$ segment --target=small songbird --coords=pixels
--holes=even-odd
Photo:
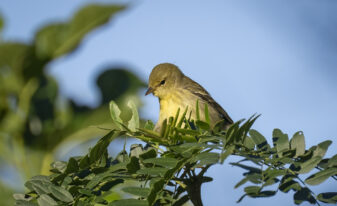
[[[233,121],[226,112],[210,95],[201,85],[184,75],[180,69],[176,65],[168,63],[163,63],[154,67],[150,75],[149,80],[148,89],[145,95],[152,93],[159,98],[160,110],[159,119],[155,127],[155,131],[160,131],[164,120],[175,116],[179,107],[182,112],[188,107],[188,115],[191,111],[191,119],[196,119],[196,103],[198,100],[200,119],[205,121],[204,109],[206,103],[208,107],[210,123],[212,127],[218,122],[222,120],[224,128],[226,128],[233,123]]]

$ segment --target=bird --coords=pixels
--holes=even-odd
[[[213,127],[218,122],[222,121],[223,129],[227,129],[234,122],[227,113],[211,96],[202,86],[184,74],[176,65],[169,63],[162,63],[155,66],[150,73],[148,84],[148,88],[145,95],[153,94],[154,96],[158,97],[160,106],[159,118],[154,128],[155,131],[160,132],[164,121],[168,121],[170,117],[175,117],[179,108],[181,110],[188,110],[187,114],[191,113],[191,119],[196,121],[197,117],[196,110],[198,101],[199,109],[199,114],[200,120],[205,121],[205,113],[203,112],[205,108],[205,104],[207,104],[209,115],[210,126]]]

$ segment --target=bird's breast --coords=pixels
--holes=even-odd
[[[173,95],[172,94],[171,98],[161,99],[160,102],[160,115],[159,119],[163,121],[164,119],[175,116],[179,108],[180,108],[180,110],[184,110],[186,106],[184,105],[182,100],[180,97]],[[182,114],[183,111],[181,111]]]

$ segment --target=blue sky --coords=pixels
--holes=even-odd
[[[263,114],[253,127],[268,137],[269,142],[273,128],[279,128],[290,135],[299,130],[303,130],[309,147],[327,139],[336,141],[337,91],[337,1],[328,0],[322,1],[309,0],[287,1],[224,1],[220,0],[214,1],[178,0],[164,1],[130,1],[130,8],[116,17],[112,22],[88,35],[78,51],[68,57],[61,58],[50,65],[49,72],[59,81],[62,94],[75,99],[78,103],[95,106],[99,97],[94,81],[98,74],[108,65],[127,65],[145,81],[153,67],[158,63],[169,62],[177,64],[184,73],[204,86],[235,120],[249,117],[255,113]],[[6,40],[30,41],[38,28],[50,22],[66,20],[81,6],[89,2],[110,2],[106,1],[60,0],[56,1],[34,0],[29,4],[13,0],[1,0],[0,11],[7,21],[3,37]],[[235,205],[242,192],[233,188],[243,171],[226,165],[213,167],[207,174],[215,178],[214,182],[205,185],[202,192],[205,205],[217,205],[225,201],[230,205]],[[281,194],[276,197],[267,199],[246,199],[238,205],[292,205],[292,199],[290,195]],[[143,98],[145,104],[142,110],[142,117],[156,121],[159,109],[158,102],[152,95]],[[333,190],[331,183],[314,189],[318,192]],[[335,141],[327,155],[333,155],[337,149]]]

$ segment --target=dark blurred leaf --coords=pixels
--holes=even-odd
[[[127,68],[121,67],[108,67],[104,72],[100,74],[96,81],[97,85],[99,88],[102,95],[102,100],[101,104],[105,104],[110,102],[112,100],[116,101],[121,98],[130,95],[136,95],[140,88],[147,86],[140,78],[133,73],[127,70]],[[120,107],[123,112],[128,110],[128,109],[125,103],[124,105],[120,105]],[[138,102],[133,102],[136,103]]]
[[[186,202],[189,201],[189,196],[188,195],[184,195],[184,196],[180,198],[180,199],[175,202],[174,202],[173,206],[181,206],[185,205]]]
[[[85,36],[91,31],[96,28],[108,22],[112,15],[124,9],[124,6],[110,5],[90,5],[85,7],[78,11],[68,23],[63,23],[53,24],[43,28],[36,34],[35,41],[36,49],[37,53],[40,58],[47,58],[52,59],[60,56],[70,52],[77,48],[80,43]]]
[[[70,158],[69,160],[66,168],[65,171],[66,174],[71,173],[77,172],[79,168],[78,162],[73,158]]]
[[[297,191],[294,195],[294,200],[295,204],[299,205],[300,204],[305,201],[306,201],[312,204],[315,204],[316,202],[315,198],[313,197],[309,189],[307,188],[302,188],[301,190]]]
[[[139,161],[140,160],[136,157],[132,156],[130,159],[130,161],[127,165],[126,167],[127,167],[129,173],[136,173],[137,171],[137,174],[140,168]]]
[[[331,203],[336,204],[337,202],[337,192],[329,192],[325,193],[322,193],[317,196],[318,200],[319,200],[326,203]]]
[[[317,185],[321,183],[330,177],[330,176],[337,175],[337,168],[333,167],[334,168],[329,168],[318,172],[312,175],[305,180],[306,183],[312,185]]]
[[[157,155],[157,151],[156,153],[155,149],[149,149],[149,150],[141,154],[140,153],[140,157],[139,155],[140,159],[144,160],[152,158],[155,158]]]

